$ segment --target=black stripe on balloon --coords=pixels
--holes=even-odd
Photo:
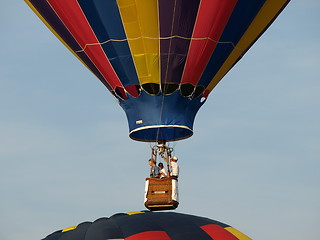
[[[190,39],[182,39],[185,38],[191,38],[193,31],[198,11],[200,0],[159,0],[158,3],[159,8],[160,40],[161,75],[161,83],[180,83],[188,52],[190,43]],[[177,36],[179,37],[172,37]]]

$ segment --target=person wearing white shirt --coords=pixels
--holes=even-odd
[[[163,163],[159,163],[158,166],[160,169],[160,178],[166,178],[167,176],[166,170],[165,169],[163,165]]]
[[[171,171],[171,176],[174,177],[178,178],[179,174],[179,169],[178,162],[177,164],[178,158],[175,156],[170,159]]]

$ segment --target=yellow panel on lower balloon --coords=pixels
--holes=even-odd
[[[77,226],[71,226],[73,227],[69,227],[62,230],[62,232],[65,232],[73,230],[77,228]]]
[[[130,212],[125,213],[128,215],[132,215],[144,213],[145,212],[137,211],[134,211]]]
[[[253,240],[241,232],[236,229],[232,227],[227,227],[224,229],[228,231],[240,240]]]

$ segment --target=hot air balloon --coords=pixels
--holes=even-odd
[[[123,0],[25,0],[41,19],[50,29],[82,63],[88,67],[119,101],[127,116],[130,130],[129,136],[134,140],[155,142],[159,141],[174,141],[190,137],[193,133],[193,124],[195,116],[209,94],[226,73],[232,68],[275,19],[289,1],[285,0]]]
[[[226,224],[217,221],[202,217],[178,213],[168,212],[133,212],[129,213],[124,213],[116,214],[108,218],[100,218],[93,222],[85,222],[76,226],[57,231],[42,240],[98,240],[102,239],[107,240],[192,240],[250,240],[249,237],[232,227]]]
[[[128,0],[24,0],[57,37],[106,87],[115,97],[125,112],[128,120],[130,138],[138,141],[149,142],[156,142],[162,144],[187,138],[192,136],[194,119],[199,109],[205,102],[209,94],[230,69],[234,66],[277,17],[290,0]],[[165,155],[170,155],[168,151]]]

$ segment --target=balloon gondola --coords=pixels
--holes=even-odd
[[[193,126],[195,117],[199,109],[205,102],[210,93],[220,81],[242,57],[277,17],[287,4],[289,0],[117,0],[24,0],[48,27],[69,50],[100,80],[116,99],[125,112],[128,120],[130,138],[144,142],[167,142],[176,141],[188,138],[193,135]],[[149,192],[162,192],[157,190],[146,190],[147,207],[151,201]],[[153,179],[149,179],[149,186],[157,184]],[[172,184],[177,179],[171,179]],[[172,205],[177,206],[178,201]]]
[[[167,174],[164,178],[159,175],[159,177],[150,176],[149,178],[146,178],[145,189],[145,196],[144,201],[145,207],[152,211],[161,210],[172,210],[177,208],[179,204],[178,181],[178,165],[177,169],[173,169],[171,160],[173,159],[172,156],[173,148],[169,147],[165,142],[159,142],[159,144],[152,146],[152,155],[150,161],[154,160],[154,162],[157,162],[157,158],[162,158],[167,164]]]
[[[146,178],[145,194],[145,198],[144,203],[146,208],[152,211],[167,210],[173,210],[177,208],[179,204],[178,191],[178,183],[177,179],[172,177],[163,178],[162,179],[156,178]]]

